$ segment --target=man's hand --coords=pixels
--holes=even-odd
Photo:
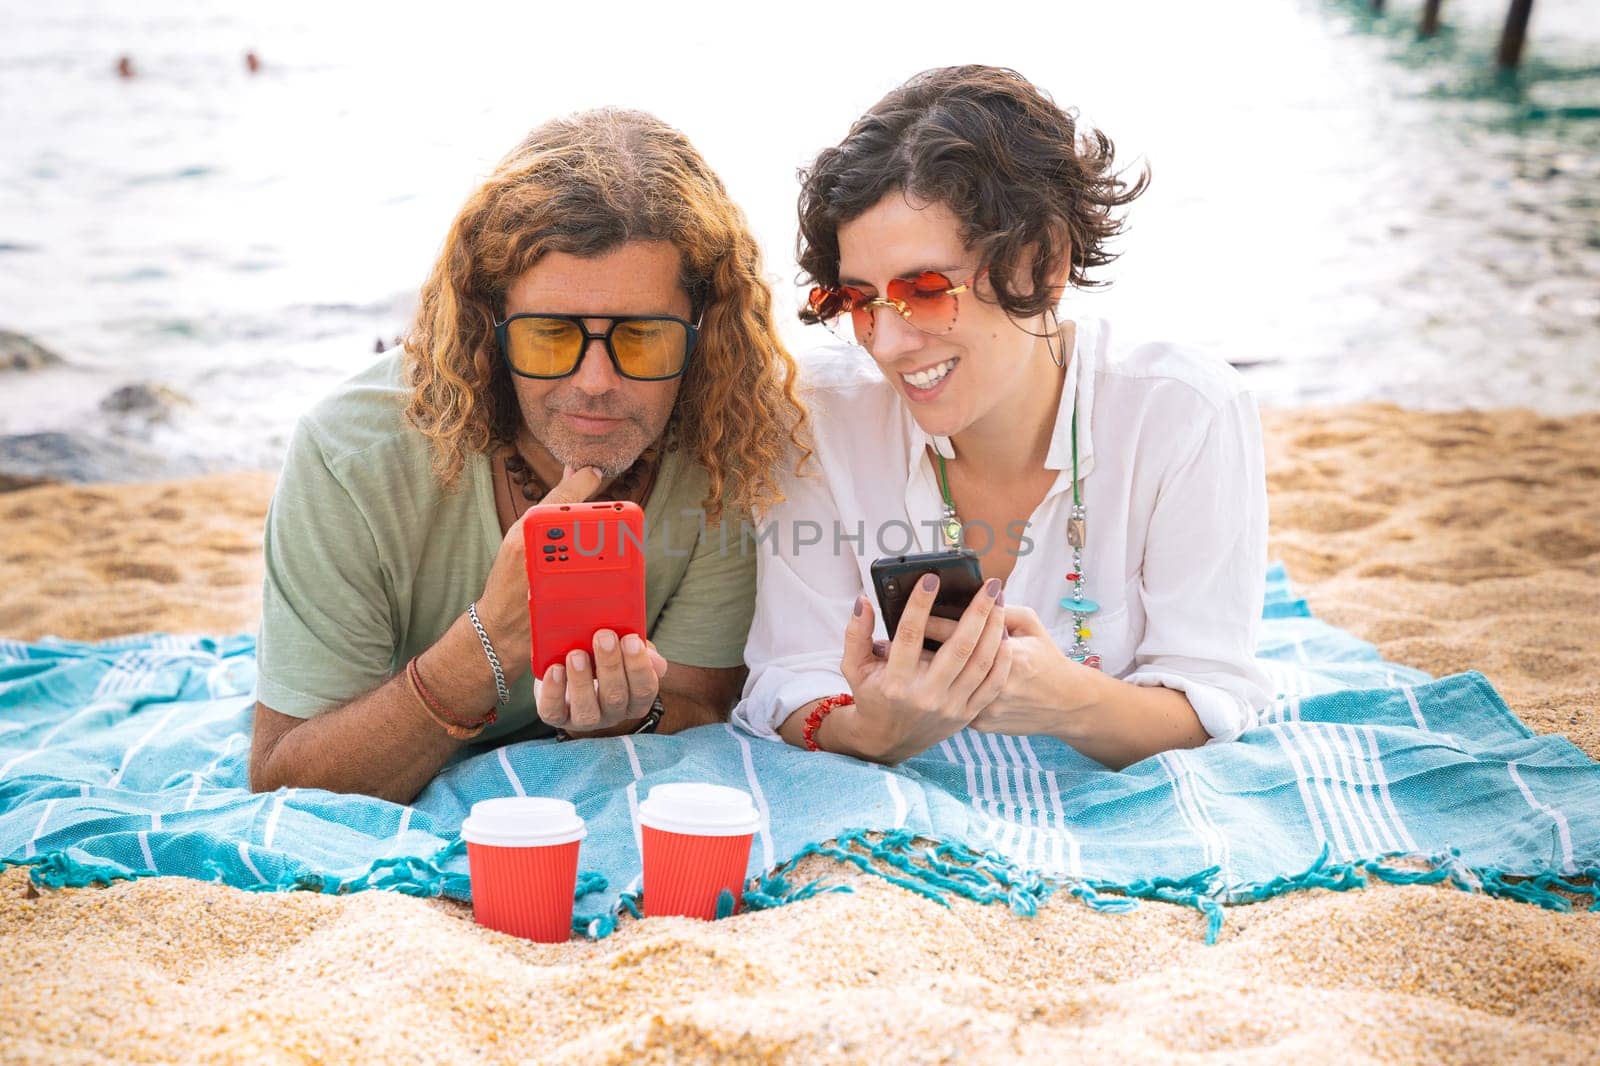
[[[660,680],[667,672],[667,662],[650,642],[630,633],[619,640],[614,631],[604,628],[595,634],[592,657],[580,649],[569,653],[564,663],[551,666],[539,687],[537,704],[539,717],[550,726],[575,732],[596,732],[640,718],[647,714],[659,691]]]
[[[487,579],[484,591],[477,602],[480,618],[494,643],[508,683],[513,683],[529,671],[532,652],[528,604],[529,594],[523,526],[531,507],[507,531]],[[602,479],[599,471],[592,467],[576,469],[565,467],[562,479],[540,503],[573,503],[585,501],[599,488]]]

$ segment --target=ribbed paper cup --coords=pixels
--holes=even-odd
[[[462,826],[462,838],[466,841],[475,920],[485,927],[540,942],[565,942],[570,936],[580,843],[587,831],[571,802],[550,798],[516,797],[477,802]]]
[[[643,857],[643,906],[646,916],[680,915],[705,919],[715,919],[718,899],[724,890],[731,892],[736,909],[740,901],[752,838],[761,821],[749,795],[737,789],[703,783],[680,783],[654,786],[639,808]]]

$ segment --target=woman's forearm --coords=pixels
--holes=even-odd
[[[859,741],[858,730],[852,727],[859,725],[856,707],[849,705],[839,707],[826,716],[812,737],[821,750],[888,765],[893,765],[917,752],[901,751],[882,754],[867,749]],[[804,733],[806,719],[822,701],[820,697],[797,708],[778,727],[779,736],[792,746],[805,748]]]
[[[1056,737],[1104,765],[1119,770],[1148,757],[1168,750],[1201,746],[1209,737],[1184,693],[1172,689],[1131,684],[1075,663],[1070,663],[1074,677],[1069,687],[1075,698],[1058,719],[1059,726],[1051,731]]]

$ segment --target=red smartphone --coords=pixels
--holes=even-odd
[[[620,637],[633,633],[645,639],[645,567],[643,511],[633,502],[588,502],[571,504],[534,505],[523,521],[528,579],[533,671],[541,680],[551,665],[563,662],[569,652],[580,649],[592,655],[594,633],[608,627]]]

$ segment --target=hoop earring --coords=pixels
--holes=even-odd
[[[1046,308],[1050,319],[1049,331],[1045,336],[1047,349],[1054,364],[1059,368],[1064,368],[1064,354],[1059,349],[1060,332],[1058,319],[1054,307]],[[1058,342],[1056,347],[1051,346],[1050,339],[1053,335]]]

